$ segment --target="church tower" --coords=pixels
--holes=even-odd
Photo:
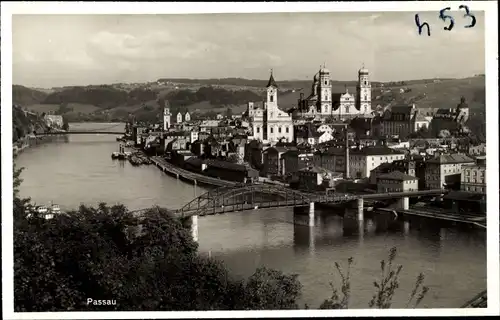
[[[274,80],[272,68],[271,71],[270,78],[266,87],[267,89],[267,99],[266,103],[267,107],[268,110],[272,110],[276,109],[278,105],[277,102],[277,91],[278,87],[276,81]]]
[[[167,100],[165,103],[165,106],[163,112],[163,127],[164,131],[168,131],[171,125],[171,115],[169,105]]]
[[[371,107],[371,84],[369,80],[369,71],[363,66],[358,72],[358,80],[356,96],[356,107],[359,111],[360,114],[370,114],[372,110]]]
[[[319,72],[319,80],[318,101],[320,109],[320,113],[324,116],[329,116],[332,112],[332,86],[330,76],[330,71],[323,65]]]

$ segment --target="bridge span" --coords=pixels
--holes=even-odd
[[[90,134],[100,134],[121,135],[125,134],[124,129],[118,130],[120,126],[124,126],[122,123],[114,123],[110,125],[105,125],[99,128],[91,129],[85,129],[87,130],[81,129],[81,130],[76,128],[72,130],[71,129],[67,131],[58,129],[53,129],[49,132],[39,133],[36,135],[57,135]]]
[[[171,210],[177,217],[183,219],[190,218],[193,238],[197,241],[198,229],[197,216],[213,215],[233,212],[266,208],[289,207],[308,207],[309,221],[309,226],[314,226],[314,212],[316,203],[327,204],[337,203],[339,204],[357,201],[358,214],[358,218],[363,220],[364,211],[363,204],[364,200],[375,199],[384,199],[399,198],[402,209],[407,210],[409,205],[409,197],[425,196],[432,195],[441,195],[447,192],[441,189],[433,190],[411,191],[403,192],[385,193],[358,195],[347,194],[343,195],[329,195],[322,193],[311,193],[295,190],[284,186],[268,184],[240,184],[233,186],[226,186],[214,189],[200,195],[179,209]],[[134,211],[134,213],[139,216],[148,209]]]
[[[41,136],[44,135],[83,135],[87,134],[87,135],[91,134],[95,134],[116,135],[122,135],[126,133],[122,131],[56,131],[54,132],[50,132],[38,133],[37,135]]]

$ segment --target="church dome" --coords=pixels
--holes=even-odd
[[[369,73],[368,69],[367,69],[364,67],[363,67],[357,72],[360,74],[367,74]]]
[[[322,67],[320,70],[320,73],[323,74],[330,74],[330,72],[326,67]]]

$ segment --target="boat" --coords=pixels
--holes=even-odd
[[[129,152],[125,152],[124,149],[124,147],[121,143],[119,146],[119,151],[116,152],[116,151],[112,153],[111,157],[113,158],[111,159],[125,160],[128,156]]]

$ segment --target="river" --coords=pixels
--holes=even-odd
[[[453,228],[410,228],[409,232],[403,232],[404,228],[378,228],[384,222],[377,219],[365,219],[359,233],[359,222],[354,218],[342,218],[333,214],[317,214],[315,227],[310,228],[303,225],[305,217],[295,216],[290,208],[258,210],[199,218],[199,250],[223,261],[235,277],[246,277],[252,274],[258,266],[265,266],[296,274],[303,285],[301,303],[306,303],[312,308],[318,307],[331,293],[329,282],[341,283],[333,263],[338,262],[345,268],[349,256],[354,259],[351,274],[351,308],[366,308],[374,292],[373,281],[380,277],[380,261],[387,258],[390,247],[398,247],[397,264],[404,265],[400,277],[400,286],[395,295],[393,307],[404,307],[418,274],[423,271],[430,290],[420,306],[430,308],[458,308],[467,300],[486,288],[486,242],[485,233],[460,231]],[[123,203],[133,210],[156,205],[177,209],[195,197],[194,187],[162,173],[154,166],[134,167],[127,162],[113,161],[109,155],[119,147],[114,135],[72,135],[64,142],[49,143],[25,150],[16,160],[19,166],[25,167],[22,177],[21,195],[31,197],[33,201],[40,204],[57,203],[64,209],[76,208],[80,203],[96,206],[100,201],[110,204]],[[113,124],[71,124],[72,129],[99,129]],[[204,190],[198,187],[197,194]]]

